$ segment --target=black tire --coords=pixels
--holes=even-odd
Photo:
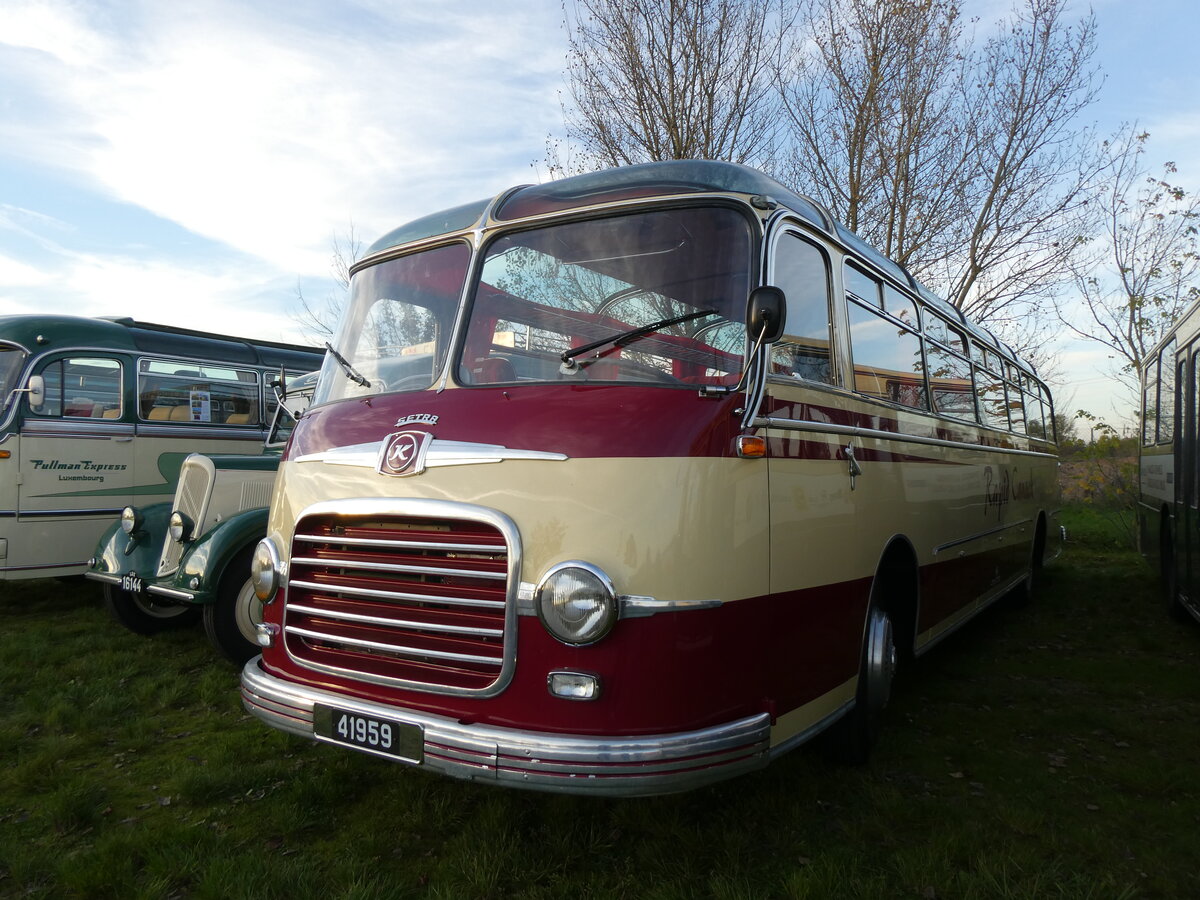
[[[1176,573],[1174,549],[1170,523],[1166,513],[1164,511],[1160,524],[1160,585],[1163,601],[1169,615],[1178,622],[1188,622],[1191,618],[1187,610],[1179,600]]]
[[[884,711],[889,700],[897,668],[898,652],[895,637],[895,628],[889,613],[873,599],[869,609],[860,662],[858,685],[854,707],[831,727],[828,748],[832,758],[847,764],[860,765],[867,761],[881,731]]]
[[[1044,522],[1039,521],[1032,549],[1029,572],[1025,579],[1011,591],[1009,602],[1018,607],[1027,607],[1033,602],[1043,579],[1043,575],[1045,551],[1045,529]]]
[[[218,652],[233,663],[241,665],[261,651],[254,626],[262,620],[262,605],[254,593],[249,573],[253,548],[248,548],[235,556],[222,575],[216,601],[203,609],[204,627],[210,641]]]
[[[106,605],[113,617],[128,630],[138,634],[149,635],[194,625],[201,615],[200,609],[195,606],[173,602],[148,593],[133,593],[105,583],[103,590]]]

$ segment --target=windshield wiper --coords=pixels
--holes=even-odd
[[[609,345],[620,348],[642,337],[667,327],[718,313],[712,308],[675,317],[660,320],[638,328],[616,334],[588,344],[568,349],[562,353],[560,358],[564,364],[571,365],[576,357],[596,349]]]
[[[362,375],[334,348],[330,342],[326,341],[325,346],[334,357],[338,361],[347,377],[354,382],[366,388],[371,388],[371,382]]]

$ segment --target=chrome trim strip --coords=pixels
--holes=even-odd
[[[484,637],[502,637],[502,629],[437,624],[424,622],[417,622],[339,611],[326,610],[301,604],[290,604],[288,609],[312,615],[340,621],[385,625],[385,626],[448,634],[463,634]],[[328,640],[337,640],[330,636]]]
[[[265,672],[257,656],[242,668],[241,687],[244,709],[270,726],[313,740],[312,708],[317,704],[417,726],[424,735],[424,759],[420,766],[452,777],[481,780],[533,790],[601,796],[647,796],[688,790],[764,767],[769,759],[770,719],[764,712],[695,731],[622,738],[557,734],[477,724],[465,725],[455,719],[391,707],[296,684]]]
[[[398,517],[459,519],[487,524],[503,535],[507,551],[507,569],[504,608],[504,639],[502,649],[502,665],[493,682],[482,688],[461,687],[372,674],[358,670],[297,658],[283,645],[291,660],[300,667],[362,682],[409,689],[425,693],[486,698],[498,695],[507,687],[515,672],[517,641],[517,599],[523,555],[520,532],[513,520],[503,513],[486,507],[452,501],[422,498],[352,498],[321,501],[306,507],[296,516],[293,534],[303,530],[303,522],[310,517],[329,516],[341,519],[364,517]],[[281,589],[286,592],[290,585],[290,577],[285,576]],[[285,628],[288,607],[285,594],[283,613]]]
[[[620,604],[620,619],[637,618],[653,616],[660,613],[689,611],[718,608],[724,604],[724,600],[716,599],[692,600],[659,600],[653,597],[622,595],[617,598]]]
[[[350,594],[367,597],[388,600],[400,599],[418,602],[434,602],[454,606],[464,606],[487,609],[504,608],[505,601],[483,600],[474,600],[466,598],[452,597],[395,592],[364,588],[354,588],[346,586],[338,586],[298,579],[291,579],[288,584],[312,590],[319,590],[327,593]]]
[[[108,508],[106,509],[76,509],[54,510],[17,510],[17,516],[22,519],[90,516],[111,516],[116,517],[120,515],[123,508]]]
[[[424,461],[424,468],[448,466],[498,463],[507,460],[565,461],[569,458],[563,453],[531,450],[513,449],[500,445],[432,439],[426,451]],[[383,442],[373,442],[334,448],[297,457],[294,461],[298,463],[314,462],[376,469]]]
[[[120,577],[104,573],[100,573],[88,571],[84,573],[86,578],[105,583],[112,584],[120,584]]]
[[[294,540],[312,543],[324,543],[332,540],[339,544],[358,546],[379,547],[385,549],[403,548],[409,549],[490,553],[501,552],[507,549],[501,544],[473,544],[445,543],[366,538],[355,538],[340,536],[329,538],[316,535],[295,535]]]
[[[1033,519],[1025,519],[1009,523],[962,538],[948,542],[933,548],[932,552],[935,556],[942,551],[1004,532],[1013,528],[1032,524]]]
[[[414,566],[385,563],[376,563],[354,560],[339,560],[335,558],[326,559],[315,557],[292,557],[290,561],[292,565],[299,564],[370,571],[389,572],[475,578],[486,580],[503,580],[507,577],[505,573],[487,572],[463,569],[442,568],[430,566]],[[338,538],[332,538],[335,542]]]
[[[154,584],[150,584],[145,587],[148,592],[168,597],[172,599],[193,602],[195,601],[195,594],[190,592],[166,587]]]
[[[1044,452],[975,444],[917,435],[844,425],[767,417],[759,417],[753,423],[754,427],[779,430],[841,435],[890,441],[986,452],[993,452],[1053,459],[1058,459],[1055,454]]]
[[[353,647],[382,651],[416,657],[450,660],[467,663],[501,666],[504,660],[499,657],[487,657],[433,650],[347,637],[330,635],[325,633],[290,625],[284,628],[285,633],[311,638],[330,644],[341,644]]]

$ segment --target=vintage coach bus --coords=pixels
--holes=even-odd
[[[746,772],[824,730],[848,758],[864,758],[877,732],[898,659],[923,652],[1005,592],[1029,589],[1057,532],[1056,462],[1050,395],[1031,367],[809,201],[748,168],[717,162],[667,162],[628,167],[510,191],[411,223],[378,240],[354,267],[350,300],[311,405],[296,426],[276,483],[266,536],[255,552],[251,575],[265,604],[259,636],[264,651],[242,669],[245,708],[274,727],[459,777],[545,790],[628,796],[676,791]]]
[[[269,426],[273,395],[266,383],[282,366],[297,373],[315,368],[322,356],[313,348],[222,336],[121,319],[96,319],[66,316],[31,315],[0,317],[0,381],[3,410],[0,416],[0,580],[83,574],[101,533],[128,504],[171,499],[182,460],[191,452],[258,452]]]
[[[1200,621],[1200,455],[1197,445],[1200,434],[1200,302],[1189,309],[1149,354],[1141,371],[1142,425],[1139,471],[1139,521],[1141,549],[1158,568],[1166,607],[1176,619]]]

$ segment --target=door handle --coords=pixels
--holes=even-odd
[[[854,490],[856,486],[856,478],[862,475],[863,471],[855,456],[855,452],[852,444],[848,444],[842,449],[848,463],[848,472],[850,479],[851,490]]]

